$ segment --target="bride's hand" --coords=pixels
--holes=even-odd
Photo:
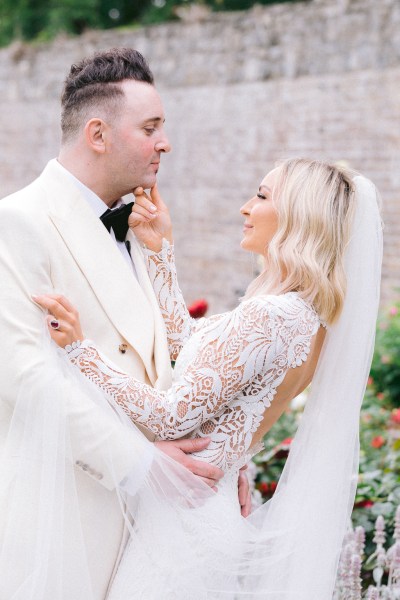
[[[78,340],[82,341],[84,337],[81,327],[78,311],[75,308],[64,296],[60,295],[47,294],[45,295],[38,295],[32,296],[33,301],[44,309],[49,313],[46,317],[47,324],[51,338],[62,348]]]
[[[136,188],[133,192],[135,196],[135,203],[128,221],[130,227],[138,239],[154,252],[159,252],[162,247],[162,239],[165,238],[172,244],[172,225],[168,209],[158,191],[156,184],[150,191],[150,196],[140,187]]]

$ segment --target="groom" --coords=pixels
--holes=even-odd
[[[153,76],[143,57],[133,49],[114,49],[99,54],[71,67],[62,96],[62,143],[58,159],[51,160],[37,180],[25,188],[0,202],[0,456],[13,418],[13,410],[24,375],[46,369],[46,356],[40,342],[43,329],[43,313],[32,300],[32,294],[63,293],[78,307],[86,335],[104,348],[112,361],[129,374],[160,389],[170,386],[170,364],[164,326],[137,242],[132,232],[108,225],[103,213],[120,205],[120,198],[139,186],[148,189],[154,185],[161,158],[170,148],[164,129],[164,115],[161,100],[153,84]],[[64,395],[72,430],[76,485],[84,538],[95,600],[104,600],[122,546],[124,525],[111,474],[101,458],[101,440],[105,437],[113,452],[115,474],[121,482],[134,471],[139,460],[119,424],[109,423],[75,382],[66,382],[60,374],[59,395]],[[159,443],[161,449],[213,486],[223,474],[219,469],[191,458],[190,453],[205,448],[208,440],[183,440]],[[6,492],[0,499],[0,555],[8,508]],[[7,588],[0,574],[0,598],[10,598],[16,590]],[[244,506],[247,489],[243,483],[240,495]],[[74,540],[67,540],[68,548],[73,551]],[[11,472],[0,476],[12,480]],[[66,567],[65,582],[71,574]],[[12,580],[18,582],[18,569]]]

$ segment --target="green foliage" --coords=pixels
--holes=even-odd
[[[205,4],[207,4],[213,8],[213,10],[242,10],[250,8],[255,4],[263,5],[267,5],[297,1],[295,0],[234,0],[206,0]]]
[[[254,461],[257,466],[257,475],[255,481],[255,487],[261,494],[263,500],[268,500],[273,494],[282,471],[289,451],[291,441],[297,429],[301,415],[304,402],[300,401],[297,408],[288,409],[275,424],[264,438],[265,451],[255,456]],[[301,395],[300,399],[305,401],[305,395]]]
[[[190,2],[183,0],[153,0],[143,12],[140,20],[143,25],[155,24],[178,19],[175,12],[176,8],[190,4]]]
[[[392,541],[396,508],[400,503],[400,409],[391,408],[387,401],[388,395],[384,394],[377,398],[373,390],[371,381],[367,390],[361,416],[360,439],[360,472],[355,505],[352,516],[353,525],[364,527],[366,534],[366,555],[370,556],[374,548],[372,539],[375,522],[379,515],[383,516],[387,525],[386,530],[391,545]],[[372,583],[372,570],[376,565],[374,561],[366,561],[363,567],[363,578],[365,582]]]
[[[80,34],[86,29],[105,29],[133,22],[151,5],[151,0],[1,0],[0,15],[0,45],[7,45],[14,39],[30,40],[39,39],[45,40],[50,39],[60,32],[65,32],[71,34]]]
[[[214,11],[226,11],[245,10],[250,8],[256,4],[265,5],[278,4],[283,3],[301,1],[299,0],[199,0],[195,1],[187,0],[152,0],[151,4],[143,13],[141,17],[141,23],[146,24],[157,23],[176,19],[176,9],[181,6],[188,6],[191,4],[198,4],[208,6]]]
[[[400,354],[399,350],[400,342],[400,301],[391,306],[381,318],[378,324],[376,343],[376,348],[371,370],[371,374],[373,381],[373,387],[378,395],[384,394],[387,403],[392,406],[396,407],[400,407]]]
[[[26,40],[48,40],[61,32],[72,34],[80,34],[86,29],[104,29],[137,23],[145,24],[158,23],[176,19],[176,8],[183,5],[198,4],[206,5],[215,11],[248,9],[257,3],[265,5],[278,3],[300,1],[297,0],[142,0],[0,0],[0,46],[4,46],[10,43],[15,39]]]

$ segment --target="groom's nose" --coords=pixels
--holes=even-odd
[[[155,148],[157,152],[170,152],[171,150],[171,146],[168,138],[164,131],[161,138],[155,145]]]

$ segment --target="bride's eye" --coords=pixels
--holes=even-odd
[[[267,199],[265,195],[264,195],[260,192],[258,192],[257,195],[258,198],[263,199]]]

